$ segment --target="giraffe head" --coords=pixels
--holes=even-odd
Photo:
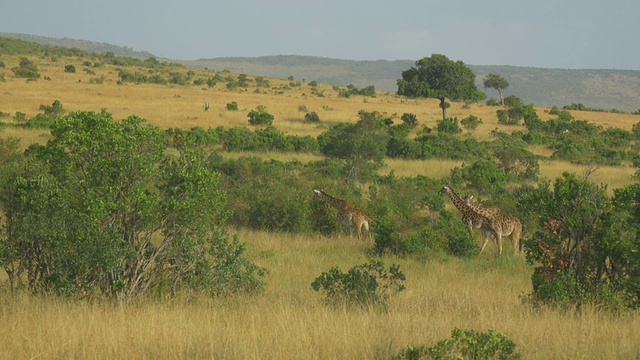
[[[324,197],[322,196],[326,194],[323,190],[314,189],[314,193],[316,197]]]
[[[467,205],[471,205],[473,197],[474,196],[469,194],[465,196],[464,200]]]
[[[439,194],[443,194],[445,193],[449,195],[453,194],[453,189],[448,185],[444,185],[442,189],[439,192]]]

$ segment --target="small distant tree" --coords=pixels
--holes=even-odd
[[[498,91],[500,98],[500,104],[504,106],[504,100],[502,91],[510,86],[509,82],[498,74],[488,74],[485,78],[483,83],[485,88],[492,88]]]
[[[68,73],[75,73],[76,71],[76,69],[74,65],[66,65],[65,68],[65,72]]]

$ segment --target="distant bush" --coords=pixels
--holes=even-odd
[[[76,71],[76,69],[74,65],[66,65],[65,68],[65,72],[68,73],[75,73]]]
[[[226,109],[230,111],[236,111],[238,110],[238,106],[237,102],[233,101],[234,102],[228,103],[226,105]]]
[[[249,118],[249,123],[252,125],[272,125],[274,118],[274,116],[263,110],[259,106],[257,110],[251,110],[247,115]]]
[[[317,113],[315,112],[312,112],[305,114],[305,121],[308,122],[315,123],[319,123],[320,121],[320,119]]]
[[[26,78],[30,80],[35,80],[41,77],[39,73],[37,67],[33,62],[27,58],[22,58],[18,66],[11,69],[16,77]]]

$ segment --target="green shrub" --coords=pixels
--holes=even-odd
[[[437,129],[439,133],[456,134],[462,132],[462,129],[460,129],[457,118],[446,118],[448,119],[439,120],[438,122]]]
[[[418,125],[418,121],[416,115],[411,113],[404,113],[401,117],[401,119],[404,123],[408,125],[412,128],[414,128]]]
[[[76,69],[74,65],[66,65],[65,68],[65,72],[68,73],[75,73],[76,71]]]
[[[251,110],[247,115],[249,118],[249,123],[253,125],[269,125],[273,124],[274,116],[270,114],[265,111],[255,110]]]
[[[332,305],[356,305],[365,307],[370,306],[379,306],[386,307],[388,297],[404,290],[405,275],[401,272],[398,265],[392,265],[386,270],[383,261],[373,259],[368,263],[353,267],[346,273],[335,267],[323,273],[311,283],[312,290],[322,292],[325,296],[325,303]]]
[[[465,129],[469,131],[471,130],[475,130],[479,125],[483,123],[481,119],[473,115],[469,115],[469,116],[461,120],[460,123]]]
[[[432,359],[436,360],[447,359],[468,359],[473,360],[496,359],[508,360],[511,359],[519,359],[523,356],[517,353],[514,353],[516,345],[506,336],[491,330],[487,332],[480,332],[472,330],[462,330],[457,328],[452,331],[452,337],[441,341],[431,347],[424,345],[417,347],[408,347],[402,350],[394,359],[410,359],[414,360],[423,359]]]
[[[234,102],[228,103],[226,105],[226,109],[230,111],[236,111],[238,110],[238,106],[237,102],[233,101]]]

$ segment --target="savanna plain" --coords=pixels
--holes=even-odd
[[[309,284],[324,271],[336,266],[344,270],[367,261],[370,244],[347,236],[335,237],[228,229],[246,243],[249,258],[268,270],[265,289],[257,294],[215,299],[184,296],[144,299],[125,304],[97,301],[73,301],[52,297],[9,292],[6,274],[0,272],[0,359],[18,359],[211,358],[222,359],[389,359],[408,346],[432,345],[450,336],[453,329],[493,330],[509,337],[516,345],[516,351],[528,359],[640,359],[640,314],[633,311],[610,312],[591,305],[578,310],[534,307],[525,300],[531,290],[532,265],[506,245],[505,254],[500,258],[494,245],[479,258],[469,259],[442,257],[419,258],[386,256],[385,262],[398,264],[406,277],[406,290],[390,298],[388,308],[329,308]],[[93,74],[63,72],[67,64],[83,69],[83,58],[65,57],[54,62],[39,58],[32,59],[50,80],[27,81],[11,76],[9,69],[20,63],[18,56],[3,56],[5,81],[0,83],[0,112],[11,114],[22,111],[28,118],[40,113],[39,107],[59,100],[67,111],[106,109],[117,120],[134,114],[161,128],[175,128],[248,126],[247,112],[261,105],[275,117],[274,126],[287,134],[317,136],[336,123],[357,121],[360,110],[381,112],[397,120],[404,113],[414,113],[422,125],[434,128],[442,115],[436,99],[405,99],[390,93],[379,92],[375,98],[356,96],[341,99],[330,85],[318,84],[322,97],[313,94],[308,83],[302,80],[299,86],[289,87],[290,80],[272,79],[269,89],[229,90],[219,83],[216,87],[119,83],[116,67],[106,66],[95,69]],[[496,108],[478,104],[452,103],[447,115],[462,118],[473,114],[484,121],[476,130],[461,135],[487,141],[495,129],[508,132],[525,128],[497,124]],[[446,177],[458,161],[387,160],[383,172],[406,176]],[[636,181],[633,166],[599,167],[589,176],[592,182],[608,184],[610,190]],[[573,117],[607,127],[629,129],[640,120],[638,115],[572,111]],[[48,131],[9,127],[0,131],[0,137],[18,137],[25,149],[30,143],[45,143],[50,137]],[[565,171],[581,174],[588,170],[566,162],[541,161],[541,178],[553,179]],[[318,155],[269,153],[227,154],[223,156],[253,155],[284,161],[313,161]],[[322,121],[318,124],[306,123],[301,108],[316,112]],[[204,77],[211,76],[213,70],[185,69]],[[536,108],[542,120],[550,117],[548,109]],[[237,101],[239,111],[227,111],[226,104]],[[204,102],[210,103],[209,111],[204,111]],[[90,80],[103,76],[99,84]]]

